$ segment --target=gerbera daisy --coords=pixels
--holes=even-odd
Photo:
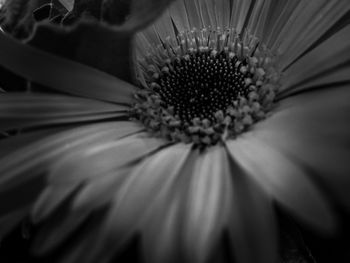
[[[3,28],[7,33],[0,34],[0,66],[24,79],[25,92],[19,92],[4,81],[0,98],[0,127],[3,138],[0,142],[0,191],[1,195],[0,234],[4,235],[29,213],[32,223],[44,223],[37,236],[34,250],[43,254],[52,251],[69,242],[61,256],[62,262],[107,262],[137,236],[146,262],[215,262],[231,260],[237,262],[277,262],[277,229],[275,205],[286,210],[294,218],[319,230],[331,231],[336,223],[327,193],[338,203],[349,208],[349,122],[350,110],[349,67],[350,51],[349,2],[345,0],[280,1],[266,0],[191,0],[75,1],[72,7],[69,1],[62,1],[71,12],[62,15],[62,5],[54,9],[52,4],[35,9],[48,1],[30,1],[26,4],[13,0],[5,3]],[[230,255],[220,259],[219,247],[224,238],[228,239]],[[27,11],[14,17],[14,3]],[[26,40],[13,39],[10,34]]]

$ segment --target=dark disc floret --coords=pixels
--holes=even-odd
[[[245,78],[249,77],[253,74],[245,74],[239,71],[248,63],[237,60],[237,57],[231,58],[224,52],[213,56],[210,51],[205,52],[198,52],[190,54],[184,59],[171,62],[168,67],[164,68],[163,74],[153,81],[158,85],[154,91],[158,94],[163,102],[162,106],[171,105],[174,107],[174,113],[179,116],[181,121],[189,123],[195,118],[215,120],[215,112],[220,110],[225,111],[239,96],[247,96],[249,92],[249,88],[245,82]]]

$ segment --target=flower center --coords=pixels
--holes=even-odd
[[[201,145],[213,145],[221,141],[235,137],[249,128],[256,122],[264,118],[267,112],[272,108],[277,88],[278,75],[273,66],[271,57],[267,49],[258,47],[258,39],[246,33],[241,39],[234,29],[220,30],[205,29],[195,30],[179,34],[176,40],[167,39],[163,44],[153,49],[138,62],[141,70],[140,81],[143,87],[135,95],[137,101],[132,109],[133,116],[144,124],[150,132],[173,141],[191,142]]]
[[[251,77],[252,73],[246,73],[246,63],[239,60],[235,57],[231,58],[228,53],[223,52],[216,54],[212,51],[198,52],[186,55],[183,59],[175,60],[163,68],[164,74],[153,80],[157,87],[153,90],[158,93],[161,99],[165,104],[174,106],[174,112],[183,122],[190,123],[194,118],[207,119],[213,122],[215,121],[215,113],[219,111],[224,111],[239,97],[248,95],[249,90],[246,86],[246,81]]]

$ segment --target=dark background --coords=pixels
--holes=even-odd
[[[331,237],[322,236],[304,226],[300,225],[297,228],[299,233],[297,235],[301,234],[304,244],[300,243],[299,237],[294,238],[293,245],[288,247],[288,254],[287,258],[290,258],[290,253],[298,253],[294,260],[283,261],[282,263],[350,263],[350,214],[341,213],[339,233]],[[23,237],[21,225],[19,226],[1,243],[0,250],[0,263],[43,263],[54,262],[58,255],[53,255],[42,258],[33,257],[30,253],[30,245],[33,240],[31,236]],[[132,246],[129,250],[123,253],[119,258],[118,263],[129,262],[139,262],[137,252],[136,246]],[[313,257],[307,257],[308,249],[312,256]],[[298,247],[299,251],[292,251]],[[295,231],[288,228],[286,231]],[[296,235],[293,232],[291,236]]]

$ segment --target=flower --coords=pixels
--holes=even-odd
[[[204,262],[212,258],[217,263],[215,248],[220,247],[223,237],[227,235],[232,258],[240,262],[275,262],[277,243],[275,204],[285,209],[297,219],[320,230],[329,231],[336,225],[331,200],[324,194],[329,191],[334,200],[345,207],[349,207],[349,150],[347,146],[349,126],[349,80],[350,28],[347,22],[350,6],[347,1],[280,1],[178,0],[168,6],[171,1],[134,1],[130,3],[107,1],[76,1],[72,11],[59,20],[74,26],[59,27],[47,21],[37,24],[32,37],[22,42],[0,34],[0,65],[26,80],[28,92],[3,92],[0,97],[0,128],[6,138],[0,141],[0,193],[8,198],[1,200],[0,229],[7,231],[29,213],[34,223],[47,222],[38,234],[35,249],[42,253],[54,250],[65,242],[72,244],[62,257],[62,262],[107,262],[134,237],[138,235],[146,262]],[[122,15],[113,15],[122,9]]]

